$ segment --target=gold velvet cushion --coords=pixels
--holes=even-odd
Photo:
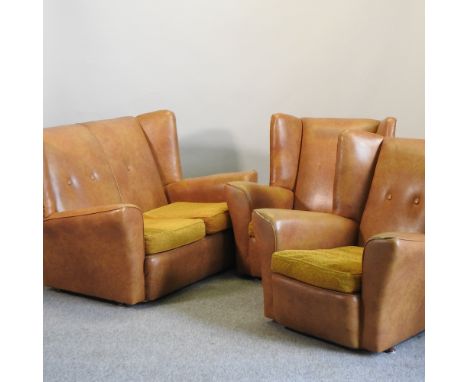
[[[202,239],[205,235],[205,226],[202,219],[162,219],[144,218],[144,229],[145,251],[146,254],[153,254],[177,248],[182,246]]]
[[[145,218],[172,218],[195,219],[202,219],[206,227],[206,233],[210,234],[222,231],[231,227],[231,221],[229,216],[227,203],[223,202],[219,203],[184,202],[183,202],[175,202],[143,213]]]
[[[330,249],[306,250],[286,250],[273,253],[271,267],[272,271],[314,286],[346,293],[352,293],[360,291],[361,287],[362,265],[363,247],[349,246]]]

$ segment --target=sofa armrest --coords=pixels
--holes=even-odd
[[[117,204],[55,213],[47,217],[44,222],[44,284],[56,288],[128,304],[133,304],[145,300],[144,277],[144,259],[145,253],[143,231],[143,219],[141,210],[136,205],[122,204]]]
[[[141,210],[138,206],[131,204],[111,204],[109,205],[105,205],[93,207],[79,208],[81,209],[63,211],[54,213],[44,218],[44,221],[46,221],[71,217],[76,217],[90,215],[98,214],[108,212],[119,210],[126,208],[132,208],[137,209],[141,214]]]
[[[271,285],[271,257],[273,252],[288,249],[310,249],[331,248],[350,245],[355,245],[357,236],[358,224],[350,219],[327,213],[292,210],[270,209],[256,209],[252,215],[253,226],[256,240],[256,250],[261,258],[262,270],[262,283],[264,294],[264,315],[273,319],[273,305]]]
[[[370,238],[365,245],[363,260],[362,292],[363,312],[363,318],[362,347],[370,351],[379,352],[387,349],[399,342],[424,330],[425,288],[425,234],[411,233],[390,232],[376,235]]]
[[[224,194],[224,185],[229,182],[239,180],[257,182],[257,172],[253,170],[251,171],[237,172],[217,174],[206,176],[191,178],[186,179],[166,185],[166,192],[170,202],[184,201],[199,202],[222,202],[226,201]]]
[[[238,269],[241,271],[247,268],[249,252],[249,237],[248,226],[251,221],[253,210],[259,208],[274,208],[291,209],[293,205],[294,195],[292,191],[281,187],[264,185],[250,182],[230,182],[225,187],[225,192],[234,231],[238,262]]]

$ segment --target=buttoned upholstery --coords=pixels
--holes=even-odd
[[[360,243],[366,243],[373,235],[391,231],[425,233],[425,220],[424,147],[424,140],[386,140],[382,146],[369,195],[360,226]]]
[[[224,183],[234,180],[256,181],[256,171],[219,174],[189,179],[182,178],[174,113],[162,110],[135,117],[124,117],[44,129],[44,282],[47,286],[129,304],[156,298],[231,266],[233,259],[230,226],[223,193]],[[216,232],[210,229],[211,239],[205,237],[206,223],[201,219],[197,220],[188,212],[170,221],[143,221],[145,212],[181,202],[188,198],[193,202],[220,202],[224,205]],[[168,189],[184,190],[176,194]]]
[[[107,161],[114,176],[123,202],[137,205],[144,211],[164,205],[167,201],[160,175],[156,163],[137,119],[133,117],[126,117],[109,120],[85,123],[89,130],[96,138],[106,157]]]
[[[367,162],[358,155],[343,158],[337,157],[337,149],[341,133],[353,131],[368,137],[369,149],[363,153],[364,158],[372,152],[372,147],[378,147],[381,142],[374,137],[394,136],[396,122],[395,118],[387,118],[382,121],[371,119],[321,118],[299,118],[284,114],[275,114],[271,117],[270,132],[270,179],[269,186],[251,185],[239,182],[231,182],[226,187],[226,197],[230,209],[236,244],[236,265],[239,273],[261,278],[261,262],[258,256],[257,246],[254,229],[249,231],[253,210],[260,208],[284,208],[288,209],[332,213],[358,220],[359,221],[369,186],[368,171],[373,170],[373,163],[367,170],[361,167],[360,180],[350,178],[346,169],[351,157],[357,166],[366,166]],[[354,182],[354,190],[350,193],[348,185]],[[346,141],[350,146],[354,143]]]
[[[378,352],[383,351],[424,330],[424,265],[425,261],[424,204],[424,140],[381,137],[363,131],[346,131],[339,136],[332,212],[317,212],[267,208],[254,210],[252,219],[256,250],[262,260],[262,283],[264,294],[264,314],[287,327],[349,347]],[[357,249],[352,255],[342,247]]]
[[[44,207],[46,217],[52,213],[106,204],[121,203],[121,199],[116,182],[100,144],[86,126],[78,124],[44,130]]]

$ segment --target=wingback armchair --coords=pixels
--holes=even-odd
[[[268,185],[245,182],[230,182],[226,187],[226,196],[231,214],[236,246],[236,268],[239,273],[261,278],[261,265],[255,232],[251,223],[253,209],[260,208],[276,208],[322,212],[329,213],[333,208],[333,193],[338,136],[344,131],[353,130],[369,132],[384,136],[394,136],[396,120],[390,117],[380,121],[372,119],[305,118],[299,118],[284,114],[275,114],[271,117],[270,132],[270,180]]]
[[[372,134],[348,131],[341,135],[338,150],[336,177],[333,195],[333,213],[274,209],[258,209],[253,214],[253,225],[262,263],[262,282],[264,293],[264,311],[266,316],[287,327],[352,348],[360,348],[376,352],[384,351],[424,330],[424,264],[425,260],[424,237],[424,140],[384,138]]]

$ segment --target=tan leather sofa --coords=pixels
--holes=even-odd
[[[336,176],[333,194],[333,213],[274,209],[257,209],[253,215],[253,225],[259,253],[262,259],[262,281],[264,292],[264,310],[266,316],[287,327],[352,348],[360,348],[375,352],[383,351],[424,330],[424,204],[424,140],[383,138],[373,134],[347,131],[341,135],[338,150]]]
[[[182,179],[175,119],[174,114],[166,110],[135,116],[44,129],[44,282],[47,286],[127,304],[156,299],[166,294],[231,266],[234,260],[231,224],[224,197],[224,183],[234,180],[256,181],[256,171],[222,174],[189,179]]]
[[[265,185],[243,182],[230,182],[226,187],[226,196],[231,215],[236,245],[236,265],[238,273],[261,278],[261,267],[259,253],[255,232],[252,228],[251,219],[253,210],[259,208],[276,208],[322,212],[329,213],[333,211],[333,193],[338,136],[345,130],[355,130],[371,132],[384,136],[394,136],[396,122],[395,118],[387,118],[381,121],[370,119],[303,118],[299,118],[284,114],[274,114],[271,119],[270,132],[270,185]]]

